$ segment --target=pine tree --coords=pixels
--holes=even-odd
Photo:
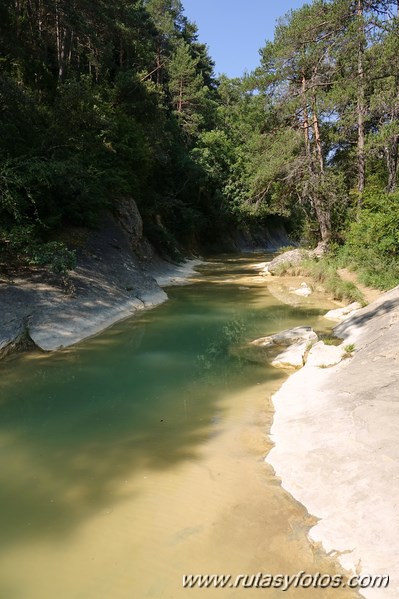
[[[197,132],[203,121],[203,111],[205,108],[209,89],[204,85],[204,80],[202,75],[198,70],[199,58],[193,58],[188,44],[182,40],[180,40],[171,59],[168,67],[169,85],[173,107],[181,126],[186,135],[191,136]]]

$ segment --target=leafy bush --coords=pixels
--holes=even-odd
[[[76,256],[74,252],[70,250],[61,242],[49,242],[44,244],[38,244],[30,248],[27,258],[30,264],[33,264],[43,266],[47,266],[55,273],[60,274],[64,274],[75,267],[76,263]]]
[[[41,242],[37,237],[34,225],[26,225],[24,226],[17,226],[8,231],[0,230],[0,261],[9,265],[15,263],[29,265],[46,266],[53,272],[59,274],[64,274],[75,267],[76,263],[76,259],[75,252],[68,249],[64,243],[52,241],[47,243]]]
[[[389,289],[399,284],[399,192],[390,194],[374,189],[366,194],[363,207],[358,220],[351,223],[345,246],[341,251],[341,257],[345,260],[346,264],[358,270],[361,281],[368,285],[383,289]]]

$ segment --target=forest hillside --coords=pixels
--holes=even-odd
[[[75,254],[68,231],[100,227],[104,213],[117,213],[121,202],[137,205],[142,218],[145,238],[167,259],[178,260],[188,252],[209,248],[221,250],[232,231],[261,227],[280,218],[288,229],[293,241],[312,246],[321,240],[330,250],[330,259],[359,270],[365,281],[385,289],[399,282],[399,194],[397,184],[399,141],[399,25],[397,2],[362,0],[316,0],[284,16],[276,27],[274,39],[260,49],[259,68],[239,79],[215,78],[213,62],[194,24],[187,18],[180,0],[3,0],[0,13],[0,264],[46,265],[59,272],[74,267]]]

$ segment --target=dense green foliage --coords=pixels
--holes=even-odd
[[[390,281],[399,281],[397,198],[396,192],[399,148],[399,66],[398,3],[385,0],[315,0],[281,19],[273,40],[260,50],[260,68],[241,79],[215,78],[206,46],[200,43],[196,26],[185,17],[180,0],[3,0],[0,12],[0,262],[13,257],[33,263],[53,262],[53,268],[61,271],[73,264],[73,257],[57,241],[57,231],[72,225],[97,226],[105,210],[112,210],[119,198],[133,197],[143,217],[146,236],[168,257],[178,258],[182,250],[216,242],[233,229],[263,224],[271,214],[285,217],[297,238],[310,243],[347,244],[340,256],[372,277],[381,262],[394,274]]]
[[[298,225],[297,229],[301,238],[312,244],[320,240],[331,246],[345,246],[339,251],[340,261],[359,269],[364,281],[385,288],[399,283],[399,220],[397,186],[399,147],[399,69],[398,2],[366,0],[315,0],[298,10],[289,12],[278,24],[273,42],[268,42],[261,52],[261,64],[251,78],[252,85],[262,98],[266,117],[256,143],[258,147],[251,177],[255,191],[265,204],[286,208]],[[322,270],[333,270],[333,263],[328,267],[322,264]]]
[[[117,0],[113,2],[77,0],[71,2],[63,0],[7,0],[1,4],[0,25],[0,203],[1,251],[7,255],[17,248],[20,258],[30,244],[21,242],[21,231],[42,241],[51,238],[56,230],[73,224],[95,226],[105,209],[111,209],[119,196],[131,196],[136,200],[144,218],[147,235],[160,245],[175,247],[177,239],[188,242],[194,234],[203,235],[209,213],[219,211],[212,198],[197,190],[205,185],[206,174],[194,158],[193,151],[200,136],[213,127],[216,83],[213,77],[213,65],[204,46],[197,41],[196,27],[185,18],[179,0]]]
[[[399,283],[399,192],[389,194],[373,190],[365,194],[364,205],[358,220],[352,222],[347,238],[347,243],[339,253],[340,258],[354,269],[358,270],[362,281],[368,285],[383,289],[391,288]]]

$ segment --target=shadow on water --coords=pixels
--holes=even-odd
[[[258,383],[283,380],[279,370],[238,360],[227,355],[232,344],[299,324],[300,320],[316,321],[321,312],[314,309],[300,309],[280,304],[272,298],[264,302],[265,290],[261,287],[252,287],[244,294],[238,288],[239,283],[218,284],[206,281],[206,277],[248,275],[248,263],[253,261],[253,256],[227,265],[211,264],[204,268],[203,282],[170,290],[170,301],[154,310],[126,321],[75,348],[52,355],[31,354],[18,357],[0,366],[0,506],[1,548],[22,541],[41,538],[63,539],[87,519],[140,492],[139,483],[129,484],[135,472],[141,469],[166,470],[185,462],[198,460],[204,443],[215,431],[215,422],[223,415],[225,398]]]

